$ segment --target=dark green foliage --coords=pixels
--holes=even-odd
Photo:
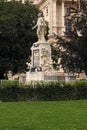
[[[53,66],[55,70],[58,70],[59,68],[60,63],[59,65],[58,63],[58,59],[60,58],[61,52],[59,48],[60,47],[56,47],[51,44],[52,57],[53,62]]]
[[[4,76],[3,74],[10,70],[14,73],[20,72],[24,72],[26,68],[26,61],[27,61],[30,54],[30,49],[32,45],[37,39],[35,32],[36,31],[32,31],[32,26],[34,26],[37,19],[37,15],[39,11],[38,10],[35,6],[28,2],[25,4],[20,3],[22,2],[17,2],[14,1],[10,2],[0,2],[0,78],[1,80]]]
[[[87,81],[80,81],[72,83],[67,83],[51,82],[45,82],[47,83],[40,82],[38,83],[34,82],[32,86],[32,84],[25,86],[10,85],[9,87],[0,86],[0,100],[2,101],[6,101],[4,102],[9,101],[47,101],[64,100],[70,100],[83,99],[87,99]]]
[[[15,86],[10,87],[12,88],[9,87],[1,89],[1,95],[0,93],[1,97],[0,98],[3,98],[2,102],[3,101],[14,101],[14,98],[16,102],[18,97],[17,95],[18,91],[18,88]]]

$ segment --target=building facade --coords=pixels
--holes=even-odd
[[[74,0],[74,2],[73,4],[72,2],[73,0],[33,0],[34,4],[43,12],[45,19],[46,20],[48,21],[50,30],[50,33],[54,32],[55,33],[59,35],[64,35],[65,30],[65,26],[69,26],[69,24],[65,21],[65,17],[64,17],[67,12],[68,11],[70,7],[72,7],[76,8],[77,6],[78,0]]]

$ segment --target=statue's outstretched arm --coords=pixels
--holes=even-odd
[[[33,28],[32,26],[32,30],[36,28],[37,27],[37,23]]]

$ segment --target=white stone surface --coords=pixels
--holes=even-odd
[[[36,25],[31,29],[35,29],[37,26],[37,33],[38,41],[42,41],[45,42],[46,41],[45,38],[46,26],[46,22],[42,13],[40,13],[39,12],[38,17]]]
[[[43,80],[50,81],[57,80],[57,73],[58,72],[54,71],[52,63],[51,54],[51,47],[49,43],[48,42],[40,41],[32,44],[34,45],[31,47],[32,54],[31,59],[30,69],[27,73],[26,71],[26,83],[29,83],[31,81],[45,81]],[[42,70],[38,70],[39,66],[41,69]]]
[[[45,72],[47,71],[51,71],[53,69],[52,66],[51,52],[51,48],[49,43],[47,42],[42,42],[44,41],[40,42],[42,41],[34,43],[31,49],[32,53],[31,64],[31,66],[39,66],[43,69],[41,70]]]
[[[31,81],[43,81],[44,79],[44,73],[42,72],[26,72],[26,83],[29,83]]]

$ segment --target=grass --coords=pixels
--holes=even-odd
[[[78,101],[68,101],[50,102],[16,102],[0,103],[0,130],[87,130],[87,100],[82,100]]]

